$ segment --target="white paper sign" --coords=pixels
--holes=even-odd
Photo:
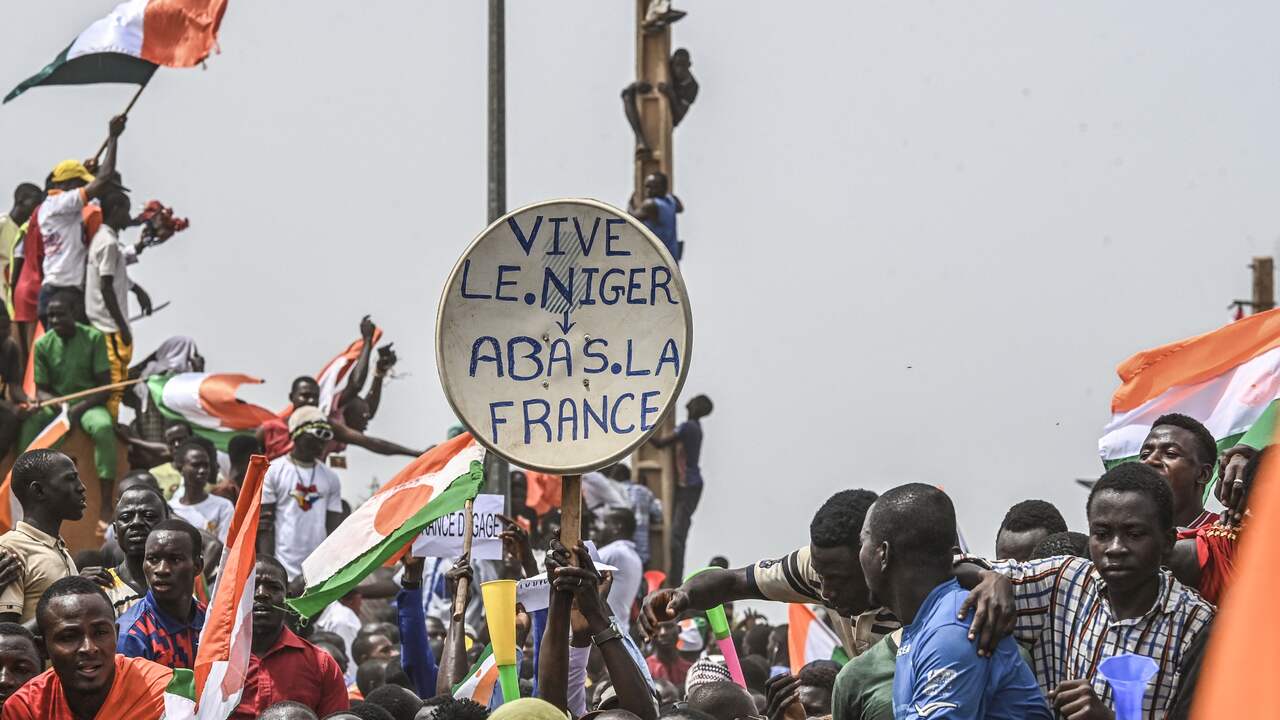
[[[502,544],[499,536],[505,527],[497,516],[504,510],[504,497],[500,495],[481,494],[476,496],[473,506],[473,530],[472,559],[500,560],[502,556]],[[458,511],[441,517],[425,528],[415,541],[412,549],[414,556],[427,557],[457,558],[462,554],[465,525],[464,512]]]
[[[532,612],[549,607],[550,584],[546,572],[540,575],[518,581],[517,586],[517,602],[523,606],[526,612]],[[597,570],[613,572],[618,569],[613,566],[597,562],[595,564]]]
[[[446,282],[439,307],[436,330],[437,364],[446,395],[457,415],[478,441],[516,465],[555,474],[579,474],[611,464],[645,441],[675,404],[687,373],[692,343],[692,320],[687,294],[679,269],[660,241],[634,217],[619,209],[594,200],[562,199],[533,204],[515,211],[493,223],[470,244]]]

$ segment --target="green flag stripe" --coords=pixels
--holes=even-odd
[[[305,618],[310,618],[330,603],[340,598],[407,544],[428,525],[446,514],[461,510],[467,500],[475,497],[484,479],[483,466],[479,461],[472,461],[468,472],[456,478],[446,490],[431,500],[397,530],[388,535],[383,541],[357,558],[334,575],[307,589],[302,597],[286,601],[288,605]]]
[[[123,53],[91,53],[68,60],[69,45],[51,62],[34,75],[18,85],[5,97],[4,102],[8,102],[32,87],[44,85],[65,85],[107,83],[128,83],[146,85],[158,66],[154,63]]]
[[[195,700],[194,693],[194,672],[190,669],[175,669],[172,677],[165,689],[165,693],[186,698],[191,700]]]

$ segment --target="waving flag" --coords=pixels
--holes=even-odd
[[[255,455],[251,459],[238,499],[218,573],[218,581],[201,635],[193,672],[176,673],[166,692],[166,720],[225,720],[240,702],[250,659],[252,635],[252,611],[255,582],[256,545],[263,479],[269,463],[264,456]]]
[[[346,388],[350,378],[350,374],[364,348],[364,340],[360,337],[327,363],[316,376],[320,391],[318,407],[327,415],[334,410],[337,400]],[[290,404],[278,413],[278,417],[287,418],[295,408]],[[382,330],[376,327],[370,344],[376,345],[382,337]]]
[[[483,480],[484,450],[467,432],[433,448],[413,461],[342,522],[302,564],[307,587],[303,596],[287,601],[301,616],[311,617],[342,596],[385,561],[409,544],[427,525],[448,513],[460,511],[466,500],[475,497]]]
[[[214,374],[193,372],[156,376],[147,379],[148,388],[153,400],[167,418],[188,422],[196,433],[208,438],[224,451],[231,437],[236,433],[253,431],[265,422],[276,417],[270,410],[237,399],[236,394],[239,387],[247,383],[261,383],[263,380],[240,374]]]
[[[1280,309],[1255,314],[1214,331],[1134,354],[1117,368],[1122,384],[1111,400],[1113,417],[1099,442],[1100,454],[1107,468],[1136,457],[1155,419],[1164,413],[1179,412],[1201,421],[1216,439],[1220,450],[1242,443],[1258,448],[1270,444],[1275,424],[1276,401],[1280,394]]]
[[[13,528],[18,520],[22,519],[23,515],[21,506],[12,491],[12,471],[11,468],[0,485],[0,532],[5,532]],[[67,405],[63,404],[60,414],[36,436],[23,451],[50,448],[58,444],[70,432]]]
[[[480,657],[462,681],[453,687],[453,698],[458,699],[466,699],[488,708],[495,692],[500,696],[501,690],[497,682],[499,675],[498,665],[493,654],[492,645],[488,645],[484,650]]]
[[[82,32],[50,63],[39,72],[21,83],[5,97],[6,103],[34,86],[104,83],[127,83],[145,85],[158,66],[189,67],[201,63],[214,48],[218,29],[226,7],[226,0],[128,0],[119,4],[106,16],[94,22]]]
[[[788,646],[792,674],[797,674],[804,665],[817,660],[832,660],[842,665],[849,660],[840,640],[834,632],[816,616],[808,606],[801,604],[789,604]]]

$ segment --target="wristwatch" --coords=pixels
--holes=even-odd
[[[597,648],[606,642],[614,640],[621,640],[623,636],[622,632],[615,622],[611,621],[608,627],[599,633],[592,636],[591,641]]]

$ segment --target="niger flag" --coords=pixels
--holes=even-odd
[[[203,62],[216,43],[216,35],[226,7],[226,0],[127,0],[117,5],[108,15],[93,22],[43,69],[14,88],[5,98],[6,103],[34,86],[109,83],[146,84],[158,66],[189,67]]]
[[[1192,717],[1198,720],[1229,718],[1233,720],[1270,720],[1278,716],[1274,700],[1276,679],[1280,677],[1280,624],[1275,623],[1274,610],[1276,598],[1280,596],[1280,573],[1276,572],[1275,558],[1280,544],[1280,456],[1270,455],[1263,463],[1253,484],[1248,533],[1242,533],[1240,550],[1236,557],[1234,578],[1228,587],[1216,617],[1196,693]]]
[[[331,602],[339,599],[364,578],[411,542],[427,525],[446,514],[461,510],[467,500],[475,497],[483,480],[484,449],[467,433],[463,433],[427,451],[403,469],[368,500],[357,508],[302,563],[307,588],[302,596],[286,602],[305,619],[315,615]]]

